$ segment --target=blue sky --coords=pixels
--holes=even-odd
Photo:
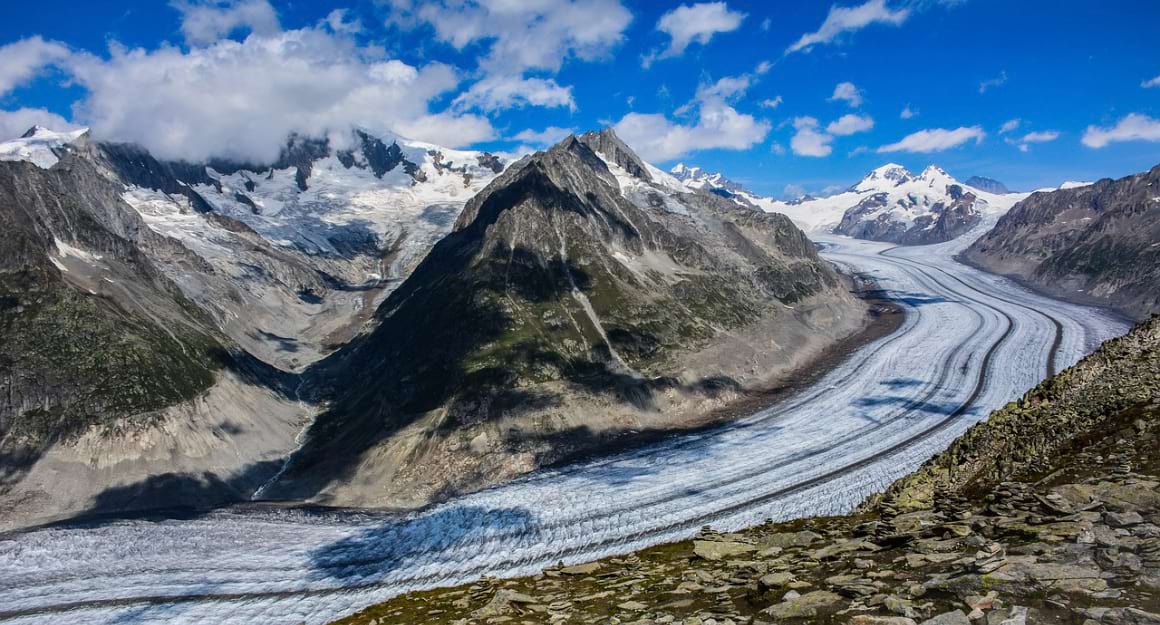
[[[758,2],[665,3],[624,0],[429,0],[319,2],[264,0],[151,2],[42,0],[36,3],[7,3],[0,25],[0,130],[9,134],[28,121],[87,124],[102,138],[140,142],[164,156],[194,158],[216,155],[261,159],[291,130],[319,133],[351,123],[449,144],[515,152],[538,147],[563,132],[612,125],[646,157],[664,167],[681,160],[725,173],[761,193],[779,195],[849,184],[888,160],[919,170],[933,161],[960,178],[985,174],[1020,190],[1132,173],[1160,164],[1160,79],[1160,41],[1160,3],[966,0],[844,0],[838,3]]]

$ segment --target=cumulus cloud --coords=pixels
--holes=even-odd
[[[705,2],[688,5],[683,5],[662,15],[658,21],[656,28],[670,36],[670,43],[664,50],[651,53],[644,57],[643,64],[647,68],[654,60],[681,56],[691,43],[708,44],[716,34],[734,31],[739,27],[747,14],[741,12],[730,10],[725,2]]]
[[[108,58],[79,53],[68,60],[68,71],[87,94],[74,110],[74,119],[91,126],[96,137],[139,143],[162,158],[196,160],[219,157],[266,163],[275,158],[288,135],[295,132],[318,136],[357,125],[382,134],[392,131],[453,147],[488,139],[495,135],[489,122],[479,116],[430,111],[429,103],[456,88],[461,80],[453,68],[436,62],[418,68],[396,60],[383,60],[378,53],[359,48],[353,41],[322,26],[288,31],[269,37],[251,36],[240,42],[227,39],[185,51],[167,45],[156,50],[112,48]]]
[[[925,129],[906,136],[899,142],[882,146],[876,150],[880,153],[902,152],[923,153],[929,153],[943,151],[956,147],[973,140],[977,144],[982,142],[986,135],[982,128],[978,125],[969,127],[960,127],[956,129]]]
[[[902,119],[910,119],[915,117],[918,115],[918,111],[911,109],[908,104],[900,113],[899,117]]]
[[[748,78],[743,76],[726,78],[699,88],[695,100],[677,110],[682,114],[695,114],[695,122],[686,124],[675,123],[662,114],[649,114],[629,113],[613,126],[617,134],[646,160],[664,161],[673,159],[694,151],[714,148],[744,150],[763,141],[772,127],[768,122],[737,111],[727,101],[742,95],[749,84]]]
[[[276,12],[267,0],[175,0],[170,4],[181,13],[181,29],[186,42],[192,46],[200,46],[214,43],[223,38],[238,32],[250,32],[262,36],[270,36],[282,31]]]
[[[624,31],[632,20],[632,15],[619,0],[537,0],[529,3],[509,0],[391,0],[391,21],[404,28],[424,23],[432,26],[438,39],[460,50],[480,41],[487,50],[479,65],[489,73],[519,73],[532,69],[558,71],[566,58],[593,60],[606,57],[624,38]]]
[[[1005,134],[1011,132],[1019,128],[1022,122],[1022,120],[1018,118],[1015,118],[1004,122],[1000,128],[999,134]]]
[[[527,129],[521,131],[512,137],[513,140],[534,146],[545,146],[552,145],[575,133],[575,128],[567,128],[550,126],[538,131]]]
[[[822,157],[829,156],[832,152],[831,143],[833,139],[832,135],[819,131],[819,121],[815,117],[804,116],[795,118],[792,123],[796,131],[790,142],[791,149],[796,155],[815,157]]]
[[[45,40],[39,36],[34,36],[0,47],[0,97],[36,77],[47,67],[66,59],[70,53],[68,48],[62,44]]]
[[[982,94],[995,87],[1003,85],[1008,79],[1006,71],[1002,71],[999,76],[991,79],[981,81],[978,88],[979,93]]]
[[[783,100],[782,96],[780,95],[770,99],[765,99],[759,102],[758,105],[764,108],[775,109],[782,104]]]
[[[1155,142],[1160,141],[1160,120],[1138,113],[1131,113],[1122,118],[1115,126],[1107,127],[1088,126],[1082,138],[1082,144],[1092,148],[1102,148],[1112,143],[1130,141],[1148,141]]]
[[[1156,77],[1146,80],[1141,83],[1141,87],[1145,88],[1149,88],[1160,87],[1160,76],[1156,76]]]
[[[475,83],[466,91],[455,98],[454,105],[461,109],[473,108],[488,112],[531,106],[551,108],[563,107],[572,110],[576,108],[571,88],[559,85],[553,78],[526,78],[515,76],[499,75],[485,78]]]
[[[831,101],[844,101],[850,106],[854,108],[861,106],[862,102],[862,95],[858,88],[851,82],[843,82],[836,85],[832,96],[828,99]]]
[[[876,23],[899,26],[910,16],[910,9],[903,8],[896,11],[887,8],[885,0],[870,0],[862,4],[851,7],[831,6],[828,15],[817,31],[804,34],[786,50],[786,54],[810,49],[817,45],[829,44],[845,33],[851,33]]]
[[[57,131],[72,130],[80,127],[59,115],[42,108],[21,108],[13,111],[0,110],[0,141],[12,139],[22,135],[33,126],[41,126]]]
[[[826,132],[833,135],[840,136],[846,136],[867,131],[873,128],[874,122],[872,118],[868,115],[847,114],[832,122],[826,128]]]

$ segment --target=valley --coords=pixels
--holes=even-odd
[[[771,519],[843,513],[912,470],[990,412],[1127,329],[1129,323],[1112,313],[1044,298],[1002,278],[967,267],[953,258],[991,225],[985,225],[944,244],[909,248],[833,236],[817,236],[823,257],[850,272],[870,277],[906,312],[902,328],[861,348],[814,384],[770,408],[722,426],[573,465],[544,469],[504,484],[406,515],[359,511],[287,509],[255,505],[172,519],[133,519],[98,524],[41,528],[7,534],[0,544],[0,592],[6,597],[1,623],[112,622],[200,623],[301,622],[320,624],[407,591],[468,582],[483,577],[531,574],[559,561],[577,563],[694,536],[704,524],[728,531]]]

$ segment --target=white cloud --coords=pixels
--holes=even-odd
[[[1149,88],[1160,87],[1160,75],[1153,78],[1146,80],[1141,83],[1141,87],[1145,88]]]
[[[772,126],[767,122],[739,112],[727,103],[727,99],[741,95],[748,86],[748,78],[744,77],[726,78],[698,88],[696,99],[677,110],[689,113],[696,112],[696,122],[689,124],[674,123],[662,114],[649,114],[629,113],[613,126],[617,134],[646,160],[664,161],[673,159],[694,151],[714,148],[744,150],[764,141]]]
[[[1011,132],[1017,129],[1021,124],[1022,120],[1018,118],[1014,118],[1003,123],[1000,129],[999,134],[1005,134]]]
[[[350,18],[348,21],[349,10],[340,8],[332,11],[328,14],[324,21],[329,28],[335,33],[356,34],[363,31],[363,24],[356,18]]]
[[[778,142],[772,142],[770,148],[771,152],[777,155],[782,155],[786,154],[786,148]]]
[[[938,152],[953,148],[973,140],[977,144],[982,142],[986,134],[981,127],[977,126],[963,127],[955,129],[925,129],[906,136],[899,142],[882,146],[876,150],[880,153],[901,152],[924,153]]]
[[[751,82],[749,76],[745,75],[733,77],[725,77],[714,83],[700,85],[697,90],[696,101],[703,101],[710,98],[719,98],[727,100],[732,100],[744,94],[750,86]]]
[[[487,51],[479,63],[487,72],[511,74],[533,69],[558,71],[566,59],[594,60],[606,57],[624,38],[624,31],[632,20],[632,15],[619,0],[419,0],[390,0],[392,22],[407,28],[421,22],[432,26],[438,39],[460,50],[475,42],[482,42]]]
[[[902,119],[911,119],[917,116],[918,112],[916,110],[912,110],[908,104],[900,113],[899,117]]]
[[[227,39],[186,51],[168,45],[155,50],[112,48],[108,59],[80,53],[67,62],[74,80],[89,92],[74,110],[74,120],[91,126],[96,137],[138,143],[162,158],[195,160],[222,157],[258,162],[274,160],[290,132],[318,136],[357,125],[382,134],[392,131],[453,147],[491,138],[495,132],[484,117],[430,111],[429,104],[457,87],[460,80],[454,68],[435,62],[418,68],[396,60],[382,60],[377,51],[369,51],[323,25],[264,37],[253,35],[240,42]]]
[[[846,136],[867,131],[873,128],[874,122],[872,118],[868,115],[863,115],[847,114],[832,122],[826,128],[826,132],[833,135],[840,136]]]
[[[763,60],[758,64],[754,70],[756,74],[761,75],[768,73],[773,66],[771,62]]]
[[[538,146],[543,146],[552,145],[575,133],[575,129],[550,126],[540,131],[535,131],[530,129],[526,129],[513,136],[512,139],[529,145]]]
[[[768,32],[772,26],[772,22],[771,18],[767,17],[760,23],[760,29],[764,32]]]
[[[747,14],[730,10],[725,2],[704,2],[690,5],[683,5],[662,15],[658,21],[656,28],[670,36],[670,43],[663,51],[645,56],[646,67],[655,59],[660,59],[680,56],[691,43],[708,44],[715,34],[729,32],[738,29]]]
[[[809,49],[816,45],[829,44],[844,33],[857,31],[874,23],[888,24],[898,26],[910,16],[910,10],[905,8],[893,11],[888,8],[885,0],[870,0],[860,5],[852,7],[831,6],[828,15],[817,31],[803,35],[786,50],[786,54]]]
[[[861,106],[862,102],[862,95],[858,88],[851,82],[843,82],[836,85],[833,94],[829,99],[831,101],[845,101],[850,106],[854,108]]]
[[[1120,120],[1115,126],[1108,128],[1092,126],[1088,126],[1082,138],[1082,143],[1088,147],[1097,148],[1103,148],[1111,143],[1129,141],[1148,141],[1155,142],[1160,141],[1160,120],[1138,113],[1130,113]]]
[[[1060,134],[1058,131],[1036,131],[1025,134],[1022,138],[1006,138],[1005,142],[1011,145],[1015,145],[1021,152],[1028,152],[1031,144],[1038,143],[1044,143],[1054,141],[1059,138]]]
[[[175,0],[170,4],[182,14],[181,29],[187,43],[192,46],[210,45],[236,32],[251,32],[260,36],[273,36],[282,30],[276,12],[267,0]]]
[[[41,108],[23,108],[12,111],[0,110],[0,141],[12,139],[22,135],[33,126],[40,126],[59,131],[70,130],[80,128],[59,115]]]
[[[759,102],[758,105],[764,108],[775,109],[782,104],[783,100],[782,96],[780,95],[770,99],[765,99]]]
[[[485,78],[475,83],[465,92],[455,98],[454,105],[460,109],[474,108],[487,112],[491,112],[527,106],[553,108],[564,107],[572,110],[576,108],[570,87],[562,87],[554,79],[536,78],[527,78],[500,75]]]
[[[790,146],[794,154],[813,157],[822,157],[829,156],[832,152],[831,144],[833,136],[820,131],[818,121],[815,117],[804,116],[793,119],[793,125],[796,131],[791,140]]]
[[[45,40],[38,35],[11,43],[0,47],[0,96],[1,96],[33,79],[48,66],[59,62],[68,57],[70,53],[67,47],[59,43]]]
[[[992,79],[985,80],[980,82],[978,90],[980,94],[983,94],[990,89],[1004,84],[1008,79],[1006,71],[1002,71],[999,76]]]
[[[446,112],[430,114],[411,119],[404,119],[395,123],[393,129],[405,136],[449,147],[459,147],[493,139],[496,135],[494,128],[486,118],[474,115],[458,115]],[[359,124],[374,129],[372,124]]]

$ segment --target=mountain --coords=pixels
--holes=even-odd
[[[690,189],[706,188],[743,204],[786,215],[807,232],[834,232],[859,238],[907,244],[927,244],[950,240],[971,229],[987,217],[1001,214],[1027,195],[998,192],[961,183],[933,164],[916,176],[902,166],[890,163],[875,169],[846,191],[821,198],[806,196],[789,202],[760,196],[726,180],[723,176],[680,164],[672,171]]]
[[[338,391],[272,496],[294,498],[320,492],[315,501],[340,505],[418,505],[452,493],[480,488],[570,456],[602,449],[625,437],[704,423],[706,415],[812,360],[826,345],[861,328],[865,312],[805,236],[784,216],[762,213],[707,192],[691,192],[674,178],[639,159],[611,130],[574,137],[516,162],[469,202],[453,228],[377,310],[377,327],[319,365]]]
[[[229,501],[267,477],[293,442],[293,431],[306,412],[289,396],[285,378],[237,348],[169,277],[157,259],[197,268],[197,257],[152,230],[122,198],[123,185],[109,177],[87,151],[85,136],[78,134],[63,142],[21,141],[34,158],[0,162],[0,303],[0,528],[31,519],[47,519],[89,508],[111,489],[125,487],[111,507],[158,506]],[[175,472],[199,476],[211,471],[220,477],[216,488],[196,479],[166,479]],[[44,132],[24,139],[45,139]]]
[[[16,510],[4,519],[46,518],[78,511],[121,510],[144,506],[205,505],[245,499],[279,470],[298,433],[315,412],[308,375],[295,375],[356,337],[383,298],[409,274],[438,239],[449,232],[467,199],[503,170],[504,162],[490,154],[449,150],[396,137],[379,138],[359,129],[322,139],[291,137],[275,163],[263,164],[162,162],[137,146],[93,141],[85,131],[58,133],[36,127],[17,140],[0,143],[0,221],[10,235],[0,243],[0,508]]]
[[[999,195],[1011,193],[1011,191],[1001,182],[990,178],[978,176],[972,176],[965,181],[964,185],[986,192]]]
[[[872,172],[848,192],[858,196],[858,202],[846,210],[833,232],[864,239],[914,245],[937,243],[953,239],[978,225],[986,216],[1001,213],[1018,200],[1011,195],[998,195],[963,185],[937,166],[930,165],[917,177],[898,165],[888,164]]]
[[[1022,625],[1033,624],[1138,625],[1160,623],[1160,607],[1154,590],[1160,577],[1160,544],[1155,523],[1160,511],[1160,319],[1156,316],[1040,386],[958,438],[950,448],[853,514],[764,523],[740,530],[705,527],[695,538],[581,564],[550,567],[539,575],[504,580],[484,579],[469,586],[402,595],[337,621],[334,625],[370,625],[383,622],[421,622],[433,625],[532,617],[571,622],[742,623],[865,625]]]
[[[987,270],[1012,277],[1057,297],[1113,306],[1136,318],[1141,318],[1160,310],[1160,185],[1160,165],[1148,171],[1116,180],[1105,179],[1092,184],[1032,194],[997,222],[994,228],[969,247],[962,255],[965,260]]]

